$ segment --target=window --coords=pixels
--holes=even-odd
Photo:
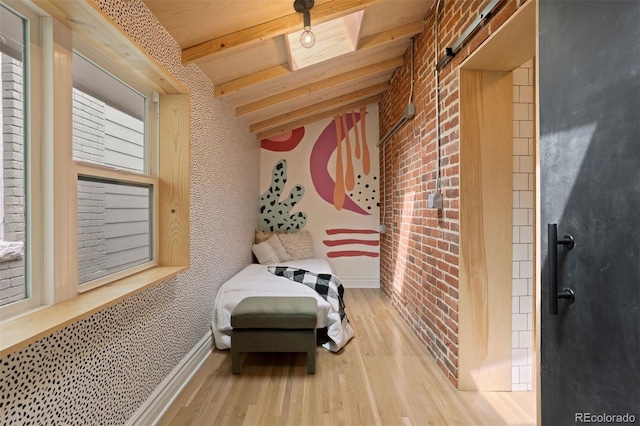
[[[147,171],[146,163],[147,141],[145,140],[147,119],[146,109],[147,98],[76,52],[73,57],[73,156],[75,160],[136,172],[143,173]]]
[[[118,273],[153,260],[151,249],[151,237],[152,185],[141,186],[119,182],[111,182],[80,175],[78,181],[78,223],[79,281],[80,285]]]
[[[179,273],[189,267],[189,168],[190,100],[186,87],[118,32],[86,2],[27,2],[20,0],[4,0],[0,2],[0,63],[11,62],[12,75],[2,79],[2,139],[0,182],[0,252],[8,253],[0,263],[0,350],[5,354],[22,347],[47,331],[51,332]],[[2,291],[14,285],[17,294],[3,299]],[[23,269],[8,273],[19,261]],[[64,310],[55,304],[65,301]],[[108,282],[113,286],[96,288]]]
[[[0,306],[29,299],[30,289],[28,278],[28,260],[25,256],[25,244],[27,240],[27,189],[29,166],[26,156],[29,142],[29,131],[27,127],[30,107],[28,77],[30,64],[28,45],[30,36],[28,19],[3,5],[0,5],[0,58],[2,78],[2,107],[0,117],[0,126],[2,133],[0,156],[0,239]]]
[[[0,116],[2,132],[0,180],[0,303],[5,318],[30,308],[68,298],[78,293],[157,265],[157,227],[154,215],[158,201],[156,152],[157,132],[158,96],[151,90],[130,78],[127,73],[108,63],[97,65],[87,56],[102,57],[80,39],[74,41],[88,56],[73,52],[73,87],[68,95],[72,102],[72,112],[67,125],[65,114],[54,114],[54,121],[45,133],[68,127],[71,132],[71,139],[51,138],[52,148],[40,150],[39,128],[47,117],[46,107],[40,101],[48,89],[53,94],[54,87],[41,84],[40,64],[49,52],[39,44],[29,45],[40,40],[40,17],[17,3],[18,11],[0,3],[0,60],[2,75],[2,110]],[[71,144],[72,157],[64,162],[63,173],[72,173],[77,186],[77,197],[71,204],[77,211],[70,210],[68,225],[64,229],[76,229],[71,233],[58,232],[50,241],[55,252],[60,246],[59,241],[71,238],[78,242],[65,247],[76,250],[78,256],[64,255],[64,261],[78,273],[66,275],[62,284],[53,281],[46,267],[47,251],[29,249],[47,245],[45,224],[48,206],[60,206],[56,197],[48,205],[46,201],[58,185],[55,172],[52,184],[40,186],[40,169],[55,161],[48,155],[53,151],[63,150],[64,143]],[[51,28],[42,27],[45,37],[51,37]],[[60,226],[53,216],[49,216],[54,226]],[[62,85],[54,78],[53,85]],[[47,158],[41,163],[40,156]]]
[[[143,87],[138,91],[77,52],[73,54],[73,157],[77,165],[77,192],[78,280],[80,291],[96,287],[112,280],[156,264],[153,244],[154,238],[154,187],[158,181],[148,172],[155,169],[148,159],[154,158],[155,136],[154,127],[157,105],[153,104],[154,93]]]

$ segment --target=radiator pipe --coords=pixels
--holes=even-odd
[[[407,121],[415,116],[415,105],[412,101],[414,89],[414,39],[412,36],[411,41],[411,56],[411,74],[410,91],[408,103],[405,107],[405,110],[403,115],[389,131],[385,135],[378,143],[377,146],[378,147],[385,144],[398,129],[404,125]]]
[[[405,106],[405,112],[401,118],[397,122],[385,135],[378,143],[377,146],[378,147],[385,144],[397,130],[403,126],[407,121],[415,115],[415,104],[410,103]]]

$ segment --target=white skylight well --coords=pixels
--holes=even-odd
[[[310,48],[303,47],[300,43],[300,35],[302,30],[287,34],[291,69],[294,71],[356,50],[364,11],[362,10],[324,23],[313,25],[313,16],[311,19],[311,26],[316,39],[315,45]]]

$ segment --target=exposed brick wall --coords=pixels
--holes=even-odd
[[[416,105],[416,115],[387,141],[380,155],[385,164],[381,169],[381,189],[384,202],[381,213],[387,225],[387,233],[381,236],[381,288],[433,357],[452,383],[457,387],[458,377],[459,175],[459,91],[458,68],[461,62],[514,13],[527,0],[508,0],[499,5],[497,10],[463,46],[461,50],[440,72],[441,190],[444,196],[444,207],[442,217],[438,217],[437,210],[427,209],[427,197],[436,189],[436,171],[435,64],[447,47],[455,42],[490,0],[445,0],[441,2],[439,39],[440,51],[436,59],[434,26],[436,8],[435,4],[426,16],[424,32],[415,38],[414,57],[414,84],[413,101]],[[397,70],[380,105],[380,134],[385,136],[402,115],[409,98],[411,83],[411,58],[408,50],[403,66]]]
[[[97,164],[105,164],[105,103],[75,88],[73,88],[73,158],[80,160]]]
[[[105,224],[105,192],[103,183],[79,180],[78,185],[78,248],[79,280],[81,284],[103,277],[107,262],[106,251]]]
[[[3,214],[0,235],[0,240],[7,242],[23,242],[25,238],[25,218],[24,173],[24,134],[23,123],[24,111],[22,75],[23,71],[21,62],[4,54],[0,54],[2,81],[2,107],[0,112],[2,116],[2,153],[1,157],[3,167],[0,182],[3,187],[2,196],[0,200],[3,204]],[[0,306],[23,299],[25,294],[24,259],[22,255],[16,254],[0,261]]]
[[[96,182],[78,181],[78,241],[79,283],[85,283],[103,276],[102,271],[106,270],[104,215],[105,198],[103,185]],[[105,150],[104,133],[105,125],[105,104],[73,87],[73,159],[99,164],[104,164]]]

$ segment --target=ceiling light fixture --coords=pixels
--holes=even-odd
[[[314,0],[294,0],[294,8],[296,12],[303,14],[304,30],[301,34],[300,38],[300,42],[302,46],[306,48],[310,48],[314,46],[316,39],[314,34],[311,30],[310,17],[310,11],[314,4]]]

